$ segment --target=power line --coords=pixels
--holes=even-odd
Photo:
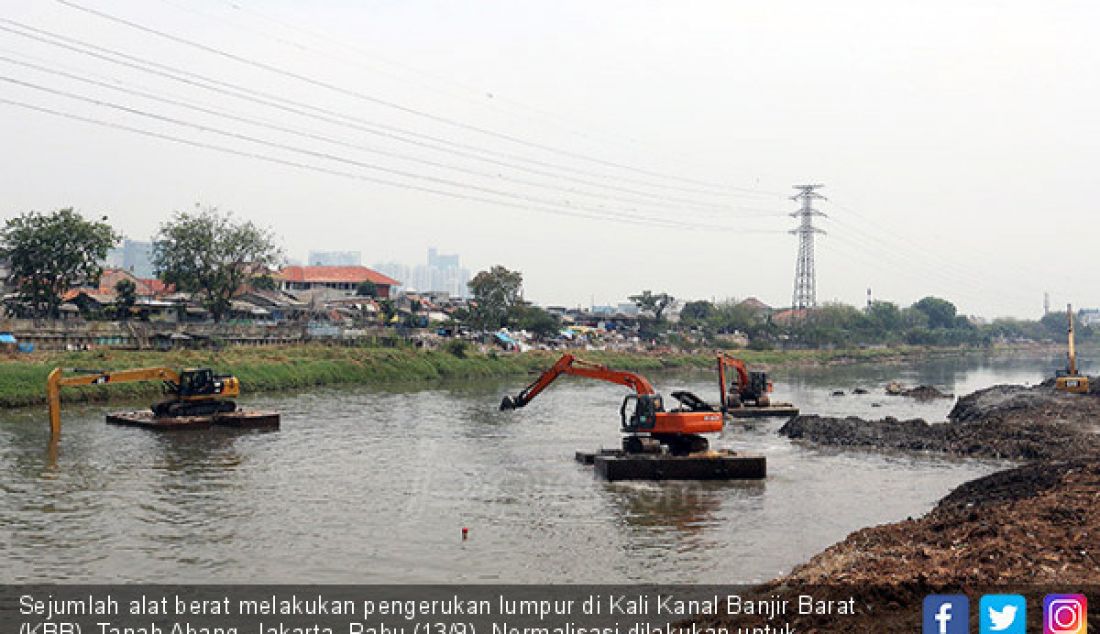
[[[586,174],[583,170],[508,153],[491,150],[371,121],[204,76],[27,25],[1,17],[1,22],[18,28],[0,26],[0,30],[36,41],[129,68],[232,97],[404,143],[551,178],[566,178],[581,184],[638,195],[659,200],[701,207],[710,207],[722,213],[728,213],[729,207],[664,194],[660,194],[573,177],[564,177],[560,174],[477,155],[481,153],[566,172]],[[616,180],[653,187],[652,182],[616,176]],[[16,29],[24,29],[32,33],[25,33]]]
[[[330,153],[301,148],[207,125],[158,114],[127,106],[37,84],[1,75],[0,80],[6,82],[124,112],[133,115],[181,126],[189,127],[227,137],[258,144],[271,148],[303,154],[308,156],[342,163],[406,178],[464,189],[468,189],[483,193],[542,205],[561,206],[599,213],[612,211],[606,209],[574,204],[570,201],[554,201],[461,182],[445,178],[430,176],[342,157]],[[658,219],[622,214],[617,214],[623,217],[635,220],[658,221]],[[712,229],[718,225],[711,225]]]
[[[930,257],[927,251],[915,247],[911,239],[906,239],[851,208],[834,202],[835,206],[865,220],[861,224],[849,223],[840,215],[834,213],[832,220],[839,225],[845,226],[851,231],[863,235],[866,239],[864,248],[870,247],[878,250],[883,256],[905,264],[920,263],[928,270],[937,271],[954,286],[961,284],[980,294],[989,289],[989,277],[979,274],[974,267],[956,263],[944,256]],[[1015,284],[1006,284],[999,290],[999,294],[1014,293],[1020,299],[1030,298],[1030,295],[1018,291]],[[888,247],[884,243],[883,238],[894,239],[893,245]],[[878,229],[880,235],[870,233],[871,229]],[[1038,282],[1037,288],[1042,286],[1042,282]]]
[[[231,22],[237,28],[264,36],[298,50],[306,50],[327,58],[384,74],[403,82],[408,82],[439,93],[448,92],[480,106],[489,106],[501,110],[501,103],[529,115],[536,115],[570,133],[587,141],[610,142],[619,147],[626,147],[635,152],[643,142],[630,136],[601,130],[597,131],[578,129],[578,122],[555,112],[506,97],[495,90],[488,93],[482,88],[458,81],[445,75],[430,72],[366,49],[338,38],[329,33],[279,19],[247,6],[237,0],[223,0],[223,4],[235,11],[247,13],[254,17],[291,31],[306,35],[323,44],[343,49],[364,58],[398,68],[402,73],[380,69],[377,63],[369,64],[355,63],[338,55],[311,48],[304,44],[249,26],[242,25],[240,21]],[[224,17],[197,10],[192,6],[185,6],[171,0],[159,0],[163,3],[217,22],[230,22]],[[723,184],[724,189],[741,192],[780,197],[785,196],[784,192],[776,192]],[[411,72],[437,83],[449,84],[453,89],[448,91],[426,82],[410,82],[408,76]],[[474,94],[483,98],[473,99]],[[487,94],[490,100],[484,99]]]
[[[273,123],[228,113],[135,89],[114,84],[14,59],[0,54],[0,60],[13,64],[126,94],[176,106],[230,120],[257,126],[351,149],[355,149],[450,170],[494,180],[499,180],[577,195],[647,206],[662,205],[662,203],[575,189],[567,189],[556,185],[475,170],[456,165],[434,161],[403,153],[385,150],[292,128]],[[779,215],[770,213],[766,215],[745,216],[740,214],[739,218],[760,218],[775,217]]]
[[[666,228],[747,233],[779,233],[775,231],[757,230],[743,230],[731,227],[683,223],[671,223],[649,218],[643,218],[608,212],[594,214],[568,208],[552,207],[523,199],[523,204],[504,201],[480,195],[449,191],[427,186],[414,185],[388,179],[334,169],[249,151],[192,140],[118,123],[83,116],[12,99],[0,98],[0,103],[11,105],[59,117],[126,131],[145,136],[196,147],[306,170],[381,184],[403,189],[435,194],[455,198],[513,208],[538,211],[551,214],[607,221],[628,221],[633,225],[646,225]],[[203,130],[212,131],[208,126],[184,124]]]
[[[962,274],[942,265],[939,260],[927,257],[927,253],[903,244],[892,247],[884,245],[879,237],[840,219],[840,215],[833,213],[831,219],[838,229],[830,234],[831,238],[846,243],[849,248],[833,251],[840,254],[863,257],[872,266],[874,271],[890,275],[905,275],[925,286],[934,285],[944,289],[951,289],[965,297],[981,296],[990,290],[988,279],[975,276],[972,270]],[[1027,296],[1011,285],[997,289],[997,295],[1012,294],[1023,301]],[[849,233],[858,237],[849,237]],[[926,288],[925,293],[932,291]]]
[[[524,139],[411,107],[281,68],[253,59],[232,53],[163,31],[105,12],[90,8],[69,0],[54,0],[63,5],[115,23],[237,62],[300,81],[338,93],[439,123],[567,157],[582,160],[647,176],[712,188],[722,188],[726,186],[696,179],[665,174],[613,161],[606,160]]]

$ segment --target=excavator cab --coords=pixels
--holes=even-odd
[[[208,368],[182,370],[179,374],[178,384],[167,380],[165,383],[173,398],[154,404],[152,408],[156,416],[199,416],[230,412],[236,409],[235,402],[227,398],[239,396],[239,382],[235,377],[215,374]]]
[[[214,387],[213,374],[211,370],[207,369],[199,369],[197,370],[185,370],[181,372],[180,379],[179,395],[182,397],[212,394]]]
[[[662,396],[656,394],[646,395],[633,394],[625,397],[620,408],[621,428],[623,432],[645,432],[653,429],[656,421],[656,413],[664,411]]]

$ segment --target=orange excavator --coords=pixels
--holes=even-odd
[[[524,407],[561,375],[571,375],[615,383],[632,389],[635,393],[625,397],[620,408],[621,430],[624,434],[623,450],[628,453],[659,453],[664,445],[672,455],[684,455],[706,451],[709,443],[701,434],[719,432],[723,429],[722,414],[691,392],[679,391],[671,393],[680,405],[669,412],[665,410],[662,398],[647,379],[635,373],[616,370],[576,358],[567,352],[551,367],[514,397],[505,396],[500,405],[501,411]]]
[[[717,357],[717,365],[719,380],[719,389],[721,401],[721,408],[723,412],[728,412],[732,409],[745,406],[768,407],[770,403],[769,393],[773,391],[773,386],[765,372],[759,371],[749,371],[744,362],[723,352],[718,352]],[[731,380],[727,383],[727,368],[734,370]]]

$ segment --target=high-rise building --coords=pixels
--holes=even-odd
[[[152,242],[124,239],[122,245],[109,251],[106,261],[106,267],[124,269],[138,278],[152,278],[154,274],[154,268],[152,262],[152,256],[153,246]]]
[[[4,258],[0,258],[0,296],[10,292],[8,282],[8,278],[10,275],[10,262]]]
[[[395,262],[376,263],[373,268],[386,275],[403,282],[401,290],[425,292],[435,291],[448,293],[452,297],[469,297],[469,290],[467,286],[470,279],[470,273],[468,269],[461,267],[459,256],[455,254],[441,254],[433,247],[428,250],[427,263],[411,267]]]
[[[310,251],[308,255],[307,264],[310,266],[362,266],[362,256],[360,251]]]

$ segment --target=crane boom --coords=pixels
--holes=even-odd
[[[551,367],[540,375],[537,379],[522,390],[514,398],[504,397],[500,409],[511,409],[523,407],[553,383],[559,376],[566,374],[610,382],[626,386],[639,395],[652,395],[656,393],[649,381],[640,375],[630,372],[614,370],[605,366],[578,359],[567,352]]]
[[[1070,376],[1077,376],[1077,371],[1073,313],[1071,304],[1067,304],[1068,332],[1068,365],[1067,369]]]

